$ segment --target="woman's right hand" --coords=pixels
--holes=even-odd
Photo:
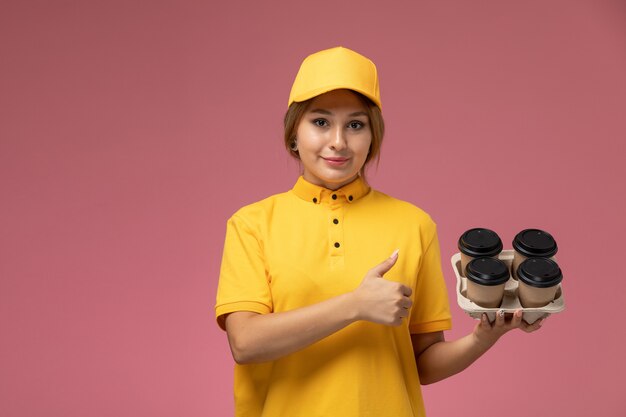
[[[408,310],[412,303],[410,298],[411,289],[399,283],[384,279],[383,275],[393,267],[397,260],[397,250],[391,257],[373,268],[366,274],[358,288],[351,292],[342,294],[321,302],[292,310],[276,313],[260,314],[248,311],[236,311],[226,316],[225,323],[231,349],[236,362],[242,364],[266,362],[278,359],[304,348],[340,330],[358,320],[365,320],[386,325],[400,325],[403,318],[408,316]]]
[[[357,314],[357,319],[364,320],[386,325],[392,325],[396,326],[401,324],[403,318],[408,316],[412,302],[410,298],[412,289],[402,284],[384,279],[384,274],[390,270],[395,264],[398,258],[398,249],[389,258],[369,270],[358,287],[353,292],[356,304]]]

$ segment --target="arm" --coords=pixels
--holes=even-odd
[[[396,251],[392,256],[369,271],[358,288],[353,291],[316,304],[281,313],[260,314],[244,311],[233,312],[226,317],[226,329],[233,357],[237,363],[254,363],[274,360],[304,348],[332,334],[358,320],[365,320],[387,325],[400,325],[412,303],[410,299],[411,289],[401,284],[382,279],[383,275],[395,265],[398,256]]]
[[[229,342],[233,356],[236,362],[241,364],[268,361],[276,359],[301,349],[338,331],[356,320],[356,314],[350,294],[345,294],[320,303],[295,310],[282,313],[261,314],[244,311],[235,312],[228,315],[226,319],[226,328]]]
[[[474,362],[492,347],[502,335],[515,328],[520,328],[524,331],[529,332],[537,330],[541,327],[543,319],[530,325],[522,320],[522,311],[518,309],[510,320],[505,320],[504,314],[497,314],[493,326],[484,314],[472,333],[454,341],[446,341],[442,332],[415,334],[411,336],[421,383],[425,385],[439,381],[458,373],[465,369]]]

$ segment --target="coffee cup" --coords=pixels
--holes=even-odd
[[[496,308],[500,306],[503,298],[505,285],[510,276],[508,266],[502,261],[496,258],[475,258],[469,262],[466,269],[467,285],[467,298],[479,306],[487,308]]]
[[[556,242],[552,236],[548,232],[538,229],[525,229],[518,233],[513,240],[512,244],[514,251],[514,257],[512,263],[512,275],[517,280],[517,270],[522,262],[529,258],[541,257],[542,258],[551,258],[557,253],[558,249]]]
[[[474,228],[468,230],[461,235],[458,241],[458,248],[461,254],[461,275],[465,277],[465,271],[467,266],[470,261],[476,258],[487,257],[497,257],[502,250],[503,246],[500,238],[497,233],[489,229],[483,228]]]
[[[562,280],[562,272],[557,263],[551,259],[545,258],[528,258],[520,264],[517,270],[518,280],[518,294],[521,305],[525,308],[537,308],[546,306],[555,299],[558,286]]]

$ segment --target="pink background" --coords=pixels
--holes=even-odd
[[[315,51],[342,44],[370,57],[378,64],[388,132],[379,168],[369,171],[370,182],[381,190],[425,208],[438,223],[454,323],[449,340],[470,332],[475,322],[457,307],[449,258],[456,250],[456,239],[467,227],[484,226],[498,231],[508,248],[515,233],[525,227],[545,228],[558,238],[567,310],[550,318],[538,334],[511,333],[467,372],[424,389],[429,416],[496,416],[626,416],[623,305],[626,285],[619,268],[624,256],[626,97],[626,4],[616,0],[444,1],[322,1],[302,3],[284,0],[275,2],[125,1],[4,1],[0,13],[0,415],[13,416],[232,416],[232,361],[224,334],[214,325],[213,308],[226,220],[240,206],[291,187],[300,170],[281,148],[281,125],[291,82],[303,57]]]

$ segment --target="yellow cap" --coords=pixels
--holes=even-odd
[[[293,84],[289,99],[288,106],[295,102],[301,102],[336,89],[349,89],[362,94],[372,100],[381,109],[381,104],[377,71],[374,63],[367,58],[349,49],[342,47],[336,47],[312,54],[303,61]]]

